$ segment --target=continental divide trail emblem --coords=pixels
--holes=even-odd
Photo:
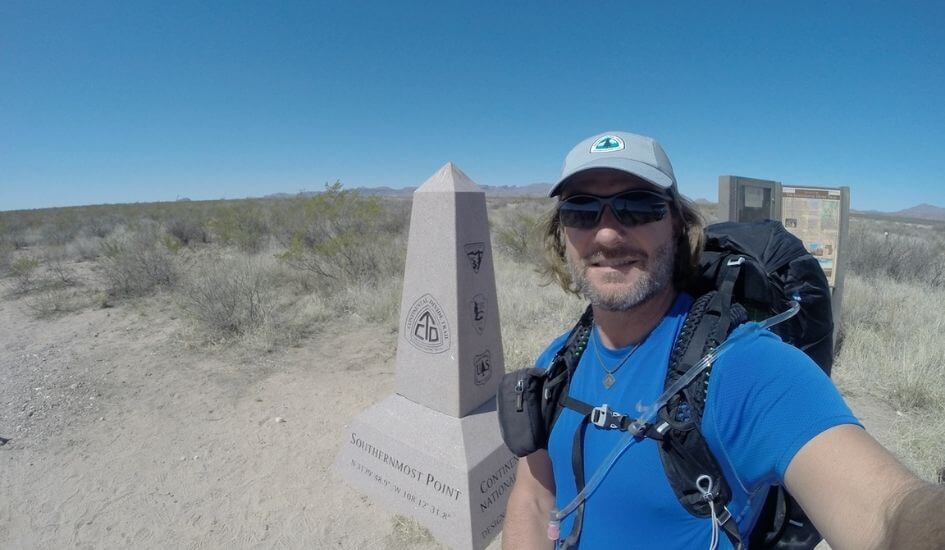
[[[413,346],[427,353],[440,353],[449,349],[451,338],[450,331],[444,311],[438,302],[429,294],[423,294],[411,307],[406,318],[404,330],[404,336]]]

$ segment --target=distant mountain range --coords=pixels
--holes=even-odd
[[[894,213],[894,215],[899,216],[935,220],[945,220],[945,208],[939,207],[925,203]]]
[[[498,186],[480,185],[487,197],[547,197],[553,185],[546,183],[534,183],[529,185],[519,186]],[[358,187],[349,189],[364,195],[398,198],[411,198],[417,187],[408,187],[397,189],[383,186],[381,187]],[[278,193],[267,195],[263,198],[286,198],[317,195],[319,192],[304,191],[296,194]]]
[[[873,210],[865,211],[861,211],[851,210],[852,213],[868,216],[881,217],[900,218],[916,220],[945,221],[945,208],[939,207],[925,203],[895,212],[885,212]]]

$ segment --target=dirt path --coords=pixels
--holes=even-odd
[[[266,356],[224,349],[213,353],[187,348],[181,338],[188,328],[172,315],[174,308],[156,299],[146,304],[88,311],[53,320],[30,320],[13,301],[0,303],[0,436],[11,439],[0,451],[0,548],[227,547],[320,547],[363,548],[403,547],[408,542],[392,533],[392,518],[345,486],[331,469],[345,422],[361,409],[393,391],[394,336],[374,327],[347,327],[301,347]],[[419,536],[415,546],[432,546]]]

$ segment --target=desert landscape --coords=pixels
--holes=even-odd
[[[439,544],[418,524],[375,505],[344,483],[332,469],[345,425],[361,410],[392,393],[401,285],[410,207],[410,198],[368,196],[335,183],[316,195],[230,201],[189,201],[0,212],[0,495],[0,548],[271,548],[436,548]],[[939,223],[860,216],[851,221],[842,323],[833,378],[869,430],[923,479],[942,482],[945,453],[945,349],[940,305],[945,299],[945,228]],[[535,225],[549,206],[547,199],[503,197],[488,200],[506,370],[528,366],[552,337],[569,328],[584,307],[541,278]],[[701,204],[707,218],[714,219],[713,204]]]

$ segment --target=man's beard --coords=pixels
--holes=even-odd
[[[575,261],[568,255],[568,267],[574,288],[594,306],[609,311],[627,311],[656,297],[671,284],[676,250],[675,240],[671,240],[656,249],[651,255],[643,256],[639,250],[617,249],[602,249],[582,260]],[[639,257],[644,265],[639,277],[630,287],[611,290],[595,287],[587,278],[587,265],[606,258],[620,258],[627,256]],[[603,282],[619,283],[625,278],[626,274],[620,273],[605,277]]]

